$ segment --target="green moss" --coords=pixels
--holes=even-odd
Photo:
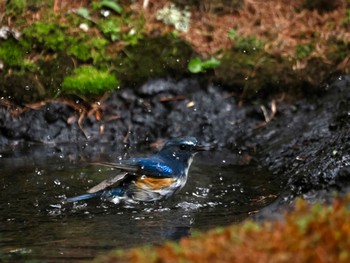
[[[14,39],[10,38],[10,39],[0,43],[0,59],[4,64],[5,68],[9,68],[13,69],[13,73],[17,75],[22,75],[26,72],[39,72],[39,67],[34,63],[26,58],[26,54],[29,50],[27,41],[18,41]]]
[[[142,16],[138,17],[138,19],[133,19],[132,17],[128,16],[124,16],[123,18],[124,24],[127,24],[130,29],[129,31],[125,32],[123,32],[122,36],[122,40],[128,45],[135,45],[139,43],[144,37],[144,28],[145,22]]]
[[[10,0],[12,1],[7,1],[6,8],[6,14],[9,15],[13,15],[21,13],[23,13],[27,6],[27,1],[25,0]]]
[[[254,36],[239,36],[235,29],[231,29],[228,33],[228,37],[234,41],[234,46],[235,50],[240,51],[248,52],[251,51],[258,51],[262,50],[265,44],[264,41],[263,41],[259,39]]]
[[[115,41],[120,39],[121,37],[121,23],[120,19],[113,17],[112,18],[102,19],[98,21],[98,26],[103,34],[112,41]]]
[[[13,39],[8,40],[0,43],[0,58],[6,66],[19,66],[22,64],[24,57],[25,52],[22,46],[17,41]]]
[[[24,59],[21,64],[21,73],[30,72],[34,73],[35,72],[41,72],[41,70],[39,66],[31,61],[27,59]]]
[[[130,16],[131,15],[127,13],[120,16],[110,16],[106,18],[99,19],[97,22],[97,26],[106,38],[113,42],[119,41],[123,41],[124,45],[133,45],[137,44],[139,40],[143,38],[144,26],[144,21],[142,15],[136,19]]]
[[[96,95],[100,95],[107,91],[113,90],[113,89],[117,88],[118,82],[115,76],[107,72],[99,70],[91,66],[82,66],[74,70],[74,75],[66,77],[63,82],[62,85],[63,90],[69,93],[73,93],[83,95],[90,95],[94,96]]]
[[[221,60],[221,65],[215,69],[215,76],[220,82],[224,83],[236,92],[239,92],[246,99],[251,99],[259,96],[260,98],[267,94],[271,94],[279,91],[285,89],[285,90],[294,88],[293,82],[295,86],[295,76],[290,75],[291,62],[277,56],[273,56],[263,51],[259,51],[243,52],[233,49],[225,52]]]
[[[308,44],[298,44],[296,47],[295,54],[296,58],[302,59],[307,57],[311,54],[314,49],[314,45],[310,43]]]
[[[120,52],[113,62],[117,66],[116,70],[121,79],[125,81],[131,81],[136,84],[154,77],[164,77],[172,74],[176,75],[177,74],[187,72],[187,67],[188,59],[193,53],[192,48],[185,42],[170,35],[154,38],[148,38],[140,41],[135,45],[125,47],[122,52]]]
[[[108,58],[106,54],[105,49],[108,43],[109,42],[105,39],[100,37],[90,38],[92,39],[88,39],[84,38],[76,39],[77,38],[72,39],[67,50],[67,55],[71,55],[84,62],[88,61],[92,61],[95,65],[101,63],[108,60]]]
[[[323,30],[317,30],[311,34],[302,30],[300,34],[291,36],[300,43],[288,59],[277,48],[276,52],[270,50],[268,55],[264,50],[265,44],[272,40],[274,32],[254,35],[243,35],[238,32],[255,32],[242,28],[229,30],[222,38],[230,37],[232,46],[231,50],[220,51],[220,58],[204,60],[199,58],[219,57],[205,50],[202,54],[194,54],[192,47],[182,39],[184,35],[175,30],[167,35],[167,30],[160,30],[151,23],[144,27],[150,21],[143,16],[142,12],[138,13],[126,1],[104,0],[92,1],[89,5],[86,1],[74,12],[69,12],[63,7],[61,12],[54,12],[53,8],[54,0],[43,1],[37,0],[11,0],[6,2],[6,9],[3,21],[11,21],[11,26],[24,34],[20,40],[11,39],[0,42],[0,59],[4,64],[6,70],[11,68],[15,74],[35,72],[37,80],[47,89],[48,96],[54,93],[49,91],[60,89],[59,85],[67,74],[71,73],[73,68],[82,63],[92,65],[97,68],[104,68],[118,72],[118,80],[138,84],[148,79],[169,76],[176,77],[195,72],[206,72],[205,77],[210,78],[241,94],[243,98],[250,99],[280,92],[288,92],[303,89],[300,84],[313,85],[339,65],[344,72],[349,72],[349,65],[345,63],[348,56],[350,47],[344,36],[350,20],[349,1],[345,2],[346,9],[340,25],[337,20],[331,19],[323,25],[325,32],[341,25],[346,29],[328,40],[320,40]],[[337,5],[341,0],[330,3],[325,0],[311,1],[303,0],[303,8],[329,11]],[[197,1],[189,4],[216,12],[223,5],[209,4],[201,4]],[[303,59],[307,67],[302,70],[295,69],[295,60]],[[70,7],[78,7],[74,1],[61,6]],[[89,27],[87,31],[80,30],[79,26],[83,23]],[[109,10],[110,14],[106,17],[100,15],[102,10]],[[262,21],[258,16],[253,26],[258,26]],[[315,52],[316,43],[324,47]],[[317,53],[321,55],[316,60],[313,55]],[[181,1],[175,1],[184,10]],[[207,32],[216,32],[214,27]],[[233,3],[227,10],[233,10]],[[192,57],[198,57],[189,62]]]
[[[57,24],[51,23],[38,22],[31,25],[23,30],[24,36],[32,42],[34,46],[40,49],[45,49],[53,51],[60,51],[65,49],[66,45],[69,40],[64,32],[62,27],[58,26]]]
[[[330,43],[328,43],[328,47],[327,58],[338,63],[344,59],[348,57],[350,48],[350,42],[349,42],[342,40],[337,40],[339,41],[334,41]]]
[[[345,15],[343,20],[343,24],[346,26],[350,26],[350,9],[346,9]]]

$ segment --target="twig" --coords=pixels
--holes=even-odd
[[[271,106],[270,111],[271,109],[271,114],[269,115],[265,106],[263,105],[260,106],[261,109],[263,113],[265,120],[265,121],[259,124],[255,127],[255,129],[258,128],[265,126],[268,123],[274,118],[277,112],[277,107],[276,100],[273,99],[271,102]]]
[[[144,0],[143,3],[143,9],[147,9],[149,2],[149,0]]]

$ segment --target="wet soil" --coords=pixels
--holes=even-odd
[[[172,137],[191,135],[196,136],[200,141],[215,145],[217,151],[227,150],[236,152],[238,164],[256,163],[282,178],[284,192],[276,202],[260,211],[256,217],[270,216],[282,206],[297,196],[302,195],[311,200],[328,198],[331,192],[335,190],[346,191],[350,181],[350,76],[342,76],[319,87],[319,92],[301,100],[290,102],[284,100],[258,101],[247,103],[240,103],[235,96],[219,86],[204,84],[197,79],[185,79],[178,81],[171,79],[158,79],[147,82],[137,90],[127,87],[110,94],[91,106],[78,99],[75,104],[60,100],[52,100],[41,103],[18,107],[8,104],[3,98],[0,109],[0,157],[15,158],[30,154],[39,156],[64,155],[76,160],[104,155],[111,156],[116,152],[123,152],[126,148],[147,147],[153,142]],[[40,145],[40,152],[35,151],[36,145]]]

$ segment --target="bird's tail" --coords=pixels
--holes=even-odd
[[[89,199],[96,197],[100,197],[102,194],[102,192],[97,192],[95,193],[90,193],[86,194],[73,197],[65,199],[62,201],[65,203],[75,202]]]
[[[77,196],[69,198],[63,200],[63,203],[68,203],[80,201],[89,199],[97,197],[100,197],[104,199],[108,199],[114,197],[121,196],[125,193],[120,189],[112,189],[114,190],[105,191],[101,191],[93,193],[89,193],[82,195]]]

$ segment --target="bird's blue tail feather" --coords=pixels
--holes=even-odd
[[[91,193],[82,195],[69,198],[68,198],[63,201],[68,203],[71,202],[75,202],[85,200],[92,198],[101,196],[102,194],[102,192],[97,192],[95,193]]]
[[[122,196],[124,192],[120,189],[117,189],[119,188],[108,191],[101,191],[94,193],[90,193],[73,197],[63,200],[64,203],[67,203],[80,201],[89,199],[97,197],[101,197],[105,199],[107,199],[114,196]]]

